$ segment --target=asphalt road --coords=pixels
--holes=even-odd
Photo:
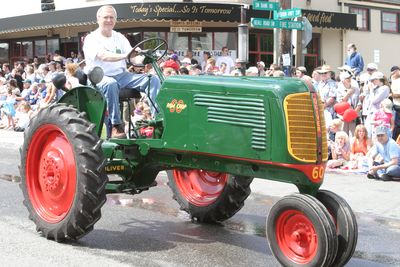
[[[0,130],[0,253],[1,265],[10,266],[139,266],[279,266],[270,251],[265,238],[265,220],[271,205],[281,197],[297,190],[291,185],[256,179],[252,184],[252,193],[241,211],[230,219],[220,225],[203,225],[191,222],[189,217],[180,210],[176,202],[171,199],[172,195],[166,183],[165,173],[161,173],[157,179],[159,186],[136,196],[114,194],[108,196],[107,202],[102,209],[102,219],[95,225],[95,229],[77,242],[59,243],[42,238],[35,230],[34,224],[29,220],[27,211],[22,204],[22,196],[19,186],[18,166],[19,162],[18,149],[22,135]],[[393,182],[389,183],[368,180],[359,175],[327,174],[323,187],[342,195],[355,210],[359,227],[359,239],[354,257],[350,261],[347,266],[400,266],[400,196],[400,183]]]

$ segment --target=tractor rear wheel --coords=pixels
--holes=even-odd
[[[252,177],[234,176],[229,174],[196,169],[190,170],[183,170],[175,169],[167,172],[169,181],[169,185],[173,193],[173,198],[177,201],[181,208],[190,214],[191,218],[201,222],[211,223],[225,220],[231,217],[235,214],[243,207],[245,199],[250,195],[250,184],[253,179]]]
[[[20,151],[21,155],[21,187],[24,198],[23,202],[29,212],[29,218],[35,222],[37,231],[47,238],[62,241],[66,239],[74,240],[83,236],[93,229],[93,225],[100,219],[101,215],[100,209],[106,200],[105,193],[105,187],[107,180],[104,170],[105,161],[101,148],[101,142],[95,131],[95,125],[88,121],[85,114],[63,104],[56,104],[42,110],[32,120],[24,135],[24,143]]]
[[[319,201],[326,207],[328,211],[331,215],[336,225],[337,234],[338,238],[338,251],[335,259],[333,263],[334,266],[343,266],[349,261],[353,254],[355,250],[357,242],[358,236],[358,227],[357,223],[356,218],[350,206],[343,198],[336,194],[330,191],[326,190],[319,190],[316,196]]]
[[[313,266],[317,267],[326,266],[330,266],[336,255],[338,244],[334,222],[325,207],[315,198],[308,195],[298,194],[294,194],[281,198],[271,209],[267,221],[267,228],[266,232],[271,250],[278,261],[284,266]]]

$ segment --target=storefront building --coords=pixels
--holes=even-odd
[[[48,12],[28,14],[0,19],[0,63],[17,61],[36,56],[43,60],[48,55],[59,49],[62,55],[68,57],[71,51],[77,52],[81,50],[85,35],[96,28],[96,12],[99,6],[108,3],[113,5],[118,13],[117,29],[125,34],[133,45],[146,38],[159,37],[167,40],[170,47],[183,56],[186,50],[193,50],[200,59],[202,51],[211,51],[216,54],[224,46],[228,46],[234,59],[237,55],[238,25],[241,19],[241,7],[245,6],[246,14],[244,22],[248,23],[251,17],[272,18],[271,12],[252,10],[252,1],[130,1],[126,3],[119,1],[75,0],[65,1],[54,1],[56,9]],[[370,1],[330,0],[325,1],[307,0],[292,0],[292,7],[298,7],[302,9],[303,16],[307,17],[313,27],[312,39],[304,52],[306,65],[309,69],[325,63],[331,65],[335,68],[343,64],[346,52],[346,45],[350,42],[356,43],[366,62],[380,61],[377,63],[384,68],[388,68],[395,63],[392,58],[387,58],[385,47],[398,38],[399,28],[398,13],[400,5],[388,4],[382,8]],[[273,30],[250,28],[249,45],[249,64],[253,65],[261,59],[269,65],[273,60]],[[384,43],[378,41],[381,37],[388,41]],[[387,60],[393,62],[383,63]]]

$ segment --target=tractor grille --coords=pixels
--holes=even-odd
[[[207,106],[207,117],[209,122],[223,123],[233,125],[252,128],[252,135],[251,146],[253,149],[266,150],[266,122],[264,101],[261,99],[227,96],[223,96],[200,94],[194,94],[194,104],[200,106]]]
[[[320,121],[321,127],[322,137],[321,135],[322,141],[322,159],[323,161],[327,161],[328,159],[328,141],[326,128],[326,124],[324,116],[324,106],[322,102],[319,94],[317,94],[318,108]]]
[[[289,153],[295,158],[301,161],[310,162],[316,162],[318,158],[317,147],[318,144],[317,139],[317,128],[312,101],[310,93],[299,93],[290,95],[285,98],[284,103],[287,124],[288,146]],[[324,109],[319,97],[320,96],[316,96],[318,105],[319,115],[320,120],[319,123],[321,131],[322,159],[327,160],[327,137],[324,117],[323,112]]]

